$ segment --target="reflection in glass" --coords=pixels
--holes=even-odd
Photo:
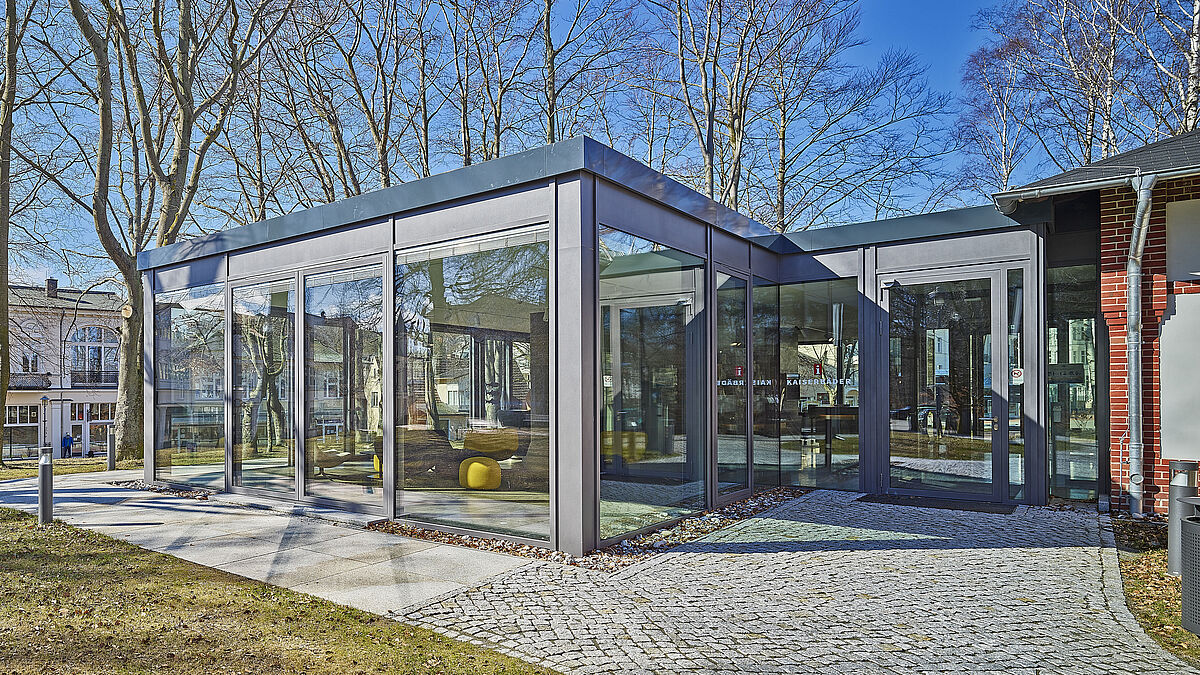
[[[1007,340],[1009,369],[1007,431],[1009,451],[1009,497],[1018,500],[1024,499],[1026,461],[1023,405],[1025,386],[1023,323],[1024,311],[1023,271],[1010,269],[1007,273]]]
[[[155,296],[154,328],[155,334],[155,480],[225,489],[224,388],[224,295],[222,286],[211,285],[178,291],[160,293]]]
[[[1096,265],[1048,268],[1047,299],[1047,359],[1048,441],[1051,495],[1058,498],[1096,500],[1100,457],[1097,429],[1096,317],[1098,310],[1098,283]]]
[[[294,281],[284,281],[232,289],[232,345],[233,485],[251,488],[292,493],[295,489],[295,428],[293,420],[292,396],[295,366],[293,353],[296,295]]]
[[[540,228],[396,255],[396,450],[398,483],[397,510],[401,518],[544,540],[550,538],[549,468],[549,290],[548,229]]]
[[[779,378],[779,286],[755,277],[752,292],[753,375],[754,379],[753,422],[753,441],[754,485],[756,492],[780,486],[780,403],[782,399],[782,382]]]
[[[781,396],[780,409],[781,447],[780,452],[781,482],[788,485],[858,490],[859,484],[859,346],[857,281],[853,279],[832,280],[779,286],[779,323]]]
[[[747,430],[747,392],[746,383],[748,378],[747,327],[747,285],[745,280],[720,273],[716,274],[717,407],[717,490],[724,495],[749,488],[749,450]]]
[[[600,538],[608,539],[699,510],[705,507],[704,397],[704,262],[697,257],[611,229],[602,229],[599,239],[601,347],[601,423]]]
[[[304,346],[306,374],[305,494],[373,508],[382,508],[383,385],[383,294],[381,266],[374,266],[309,276],[305,280]]]
[[[991,410],[992,365],[990,281],[986,278],[958,281],[897,286],[889,288],[890,338],[890,485],[894,488],[982,494],[992,493],[992,432],[994,416]]]

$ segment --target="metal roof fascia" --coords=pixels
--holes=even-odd
[[[138,269],[142,271],[236,250],[313,234],[328,229],[379,220],[396,214],[563,174],[585,168],[585,138],[579,137],[470,166],[463,167],[418,180],[336,201],[239,227],[140,252],[137,256]]]
[[[780,235],[770,241],[769,248],[780,254],[827,251],[854,248],[866,245],[893,243],[901,241],[1018,227],[1022,225],[1000,213],[992,206],[985,205],[904,217],[807,230]],[[985,215],[988,219],[981,225],[977,223],[967,228],[955,225],[965,220],[976,220]]]
[[[139,253],[137,257],[138,270],[153,269],[226,252],[309,235],[329,229],[374,221],[400,213],[583,170],[644,195],[666,206],[747,239],[769,234],[770,229],[615,150],[588,137],[578,137],[388,188],[341,200]]]

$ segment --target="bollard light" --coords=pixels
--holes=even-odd
[[[53,520],[53,488],[52,481],[53,477],[52,458],[49,454],[44,454],[39,458],[38,473],[38,511],[39,525],[44,526],[50,525]]]
[[[116,447],[115,434],[110,431],[107,436],[107,470],[112,471],[116,470]]]

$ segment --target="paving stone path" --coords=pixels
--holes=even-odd
[[[1141,631],[1123,603],[1116,556],[1101,516],[1022,506],[1012,515],[991,514],[862,503],[852,493],[816,492],[614,575],[543,562],[529,563],[467,591],[447,595],[403,616],[404,620],[567,672],[666,672],[703,671],[873,673],[950,672],[1057,673],[1196,673],[1161,649]]]

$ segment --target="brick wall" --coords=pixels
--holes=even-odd
[[[1168,464],[1161,458],[1159,400],[1159,332],[1169,293],[1200,293],[1200,282],[1166,282],[1166,203],[1200,198],[1200,176],[1182,179],[1160,182],[1153,191],[1153,203],[1143,264],[1143,412],[1144,444],[1143,465],[1145,504],[1147,510],[1165,512],[1167,504]],[[1110,448],[1112,508],[1128,508],[1124,487],[1128,482],[1127,383],[1125,350],[1126,264],[1136,205],[1136,193],[1129,187],[1105,189],[1101,192],[1100,259],[1101,308],[1110,335]]]

